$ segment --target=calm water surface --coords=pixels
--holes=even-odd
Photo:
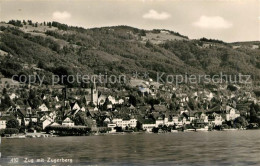
[[[61,158],[68,159],[73,159],[73,163],[68,163],[62,165],[240,165],[260,165],[260,130],[245,131],[233,131],[193,132],[176,133],[158,134],[132,134],[116,135],[96,136],[74,137],[39,138],[15,139],[2,139],[1,150],[2,157],[0,165],[16,165],[9,162],[12,157],[19,157],[18,165],[30,165],[24,162],[24,158],[34,159],[34,166],[40,163],[35,163],[36,159],[42,158],[45,160],[44,165],[51,165],[47,161],[48,157],[55,159]],[[52,163],[52,165],[61,165],[63,163]]]

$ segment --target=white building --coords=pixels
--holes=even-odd
[[[226,111],[226,120],[228,121],[236,119],[238,117],[240,117],[240,115],[239,111],[237,111],[233,108],[229,106],[227,106]]]
[[[164,125],[164,120],[160,119],[158,120],[156,120],[155,125],[155,127],[158,127],[160,125]]]
[[[40,111],[45,112],[49,110],[45,104],[42,104],[39,108]]]
[[[112,130],[108,133],[112,133],[116,132],[116,128],[115,130],[116,124],[112,123],[109,124],[107,124],[107,127],[111,129]]]
[[[71,110],[80,110],[81,109],[77,102],[73,104],[72,103]]]
[[[142,129],[148,132],[152,132],[152,129],[157,126],[155,125],[157,124],[142,124]]]
[[[45,119],[42,123],[42,128],[45,129],[46,127],[47,126],[51,124],[53,122],[51,120],[47,118],[48,119]]]
[[[252,49],[259,49],[259,45],[252,45]]]
[[[14,93],[13,93],[9,96],[11,100],[16,99],[14,98],[19,98],[17,97],[19,96]]]
[[[0,119],[0,129],[5,129],[6,127],[6,122],[7,124],[6,120],[2,119]]]
[[[123,119],[119,118],[116,118],[112,120],[112,124],[113,123],[117,125],[115,126],[122,127],[122,123]]]
[[[213,115],[215,118],[213,122],[213,123],[215,126],[219,126],[222,125],[223,119],[221,115],[214,113],[213,114],[215,115]]]
[[[68,116],[62,123],[63,126],[74,126],[74,123]]]
[[[111,121],[115,124],[117,125],[115,126],[122,127],[124,129],[127,127],[135,128],[137,124],[137,120],[132,118],[128,120],[125,120],[118,118],[114,119]]]

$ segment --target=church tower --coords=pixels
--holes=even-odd
[[[93,86],[91,88],[91,102],[95,105],[99,104],[98,103],[98,90],[97,90],[95,78],[94,77]]]

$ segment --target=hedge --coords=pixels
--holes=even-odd
[[[4,134],[5,132],[4,128],[3,130],[2,128],[0,131],[0,136]]]
[[[4,130],[4,134],[18,134],[19,132],[19,130],[15,128],[7,128]]]
[[[74,127],[70,126],[47,126],[45,129],[47,133],[48,133],[53,130],[58,134],[65,135],[81,135],[85,134],[90,133],[91,129],[91,128],[83,126],[79,127],[80,126],[72,126]]]

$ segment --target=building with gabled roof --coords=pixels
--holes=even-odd
[[[75,126],[74,122],[68,117],[66,119],[62,121],[62,125],[65,126]]]

